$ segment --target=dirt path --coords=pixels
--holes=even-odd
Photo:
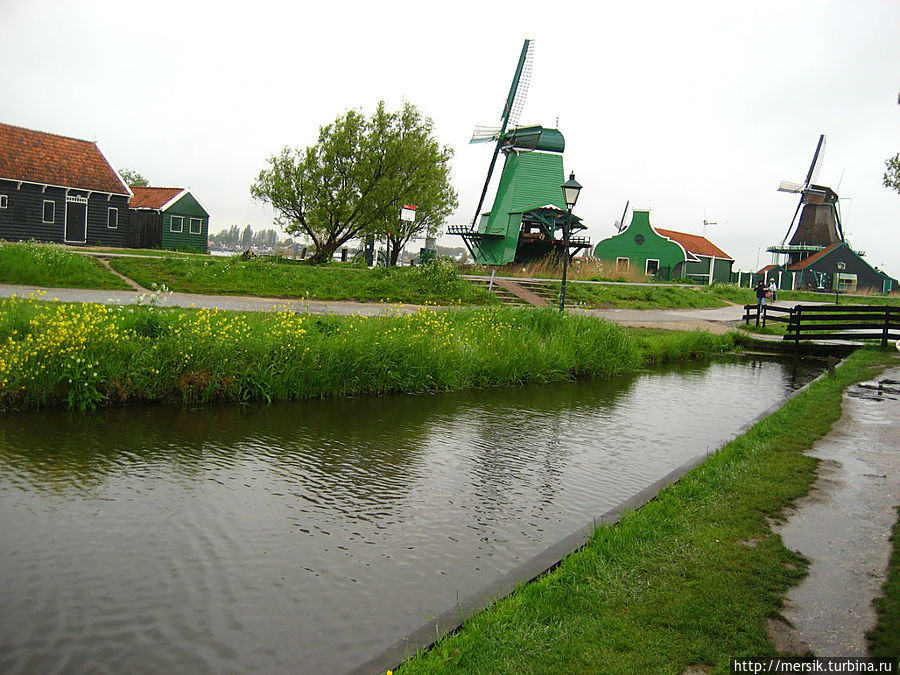
[[[800,654],[809,649],[817,656],[866,656],[867,652],[865,633],[876,623],[872,600],[880,595],[890,554],[890,534],[897,517],[896,508],[900,501],[900,371],[900,365],[886,372],[875,381],[857,384],[845,391],[842,416],[829,434],[814,445],[809,454],[821,459],[818,479],[809,495],[800,501],[786,523],[776,528],[787,547],[800,552],[810,560],[809,576],[788,593],[783,615],[789,624],[777,621],[770,622],[770,641],[780,650]]]

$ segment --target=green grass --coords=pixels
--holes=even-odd
[[[162,256],[205,257],[209,257],[211,254],[153,248],[149,249],[142,249],[96,246],[77,247],[82,250],[101,253],[120,254],[140,256],[149,256],[158,257]]]
[[[840,414],[841,394],[849,384],[873,376],[891,357],[880,351],[858,351],[831,376],[822,379],[722,449],[638,511],[626,514],[617,525],[598,527],[587,546],[566,558],[559,567],[469,619],[461,630],[400,667],[402,675],[428,673],[680,673],[692,666],[705,672],[728,673],[731,657],[776,656],[766,638],[765,619],[779,615],[784,592],[805,574],[806,561],[785,548],[766,520],[782,516],[786,507],[810,489],[818,462],[802,452],[827,433]],[[896,646],[898,636],[895,627],[890,638]]]
[[[894,527],[891,539],[892,543],[892,554],[889,562],[887,578],[883,586],[882,596],[875,601],[875,606],[877,619],[876,626],[867,634],[870,656],[897,658],[900,653],[900,519]]]
[[[755,290],[728,284],[699,285],[690,288],[642,285],[598,284],[579,283],[578,281],[567,284],[567,300],[587,307],[648,309],[665,308],[708,308],[721,307],[730,304],[756,304]],[[778,291],[778,302],[794,304],[826,304],[834,302],[835,295],[796,291]],[[892,295],[840,295],[839,304],[851,304],[900,305],[900,296]],[[552,286],[558,295],[560,285],[555,282]]]
[[[76,408],[131,401],[185,400],[192,401],[275,399],[434,391],[496,385],[614,375],[639,366],[639,350],[618,326],[588,317],[561,315],[557,312],[500,308],[464,309],[441,312],[428,309],[409,315],[381,317],[300,315],[287,312],[247,313],[39,302],[33,299],[12,298],[0,301],[0,410],[65,405]]]
[[[710,287],[705,286],[691,287],[638,285],[626,284],[603,284],[574,282],[567,284],[567,303],[594,308],[665,309],[672,308],[713,308],[726,306],[730,303],[721,297]],[[558,296],[560,283],[554,283],[550,285]]]
[[[82,409],[133,402],[168,401],[263,400],[425,392],[593,377],[612,377],[657,362],[731,350],[733,337],[660,331],[636,335],[602,319],[544,309],[485,308],[438,311],[427,308],[413,314],[376,317],[348,316],[316,316],[286,312],[222,312],[215,310],[57,303],[15,297],[0,301],[0,410],[61,406]]]
[[[350,300],[376,302],[397,302],[419,304],[487,304],[494,301],[485,290],[465,281],[458,276],[452,264],[440,261],[436,264],[416,267],[371,269],[346,266],[314,266],[276,257],[259,257],[244,260],[237,256],[229,258],[216,257],[200,258],[169,257],[162,259],[117,258],[110,261],[113,268],[149,289],[151,283],[163,283],[174,291],[207,294],[240,295],[332,301]]]
[[[63,288],[132,289],[129,285],[106,269],[101,262],[91,257],[74,253],[59,245],[31,242],[25,243],[0,243],[0,283],[8,284]]]

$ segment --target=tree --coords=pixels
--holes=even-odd
[[[382,189],[386,212],[382,225],[375,230],[375,234],[386,237],[390,245],[390,265],[396,265],[401,250],[411,239],[423,236],[433,236],[444,221],[457,206],[457,195],[450,183],[450,161],[453,152],[449,147],[441,146],[433,136],[433,122],[407,102],[385,130],[386,145],[399,155],[396,161],[391,163],[398,168],[385,181]],[[415,205],[415,221],[400,220],[400,212],[404,204]]]
[[[149,187],[150,183],[148,179],[138,172],[127,169],[119,169],[119,174],[125,183],[129,186]]]
[[[893,157],[885,161],[886,170],[883,176],[883,185],[900,193],[900,152]],[[900,105],[900,93],[898,93],[897,100],[897,104]]]
[[[241,247],[245,250],[250,249],[253,239],[253,234],[252,227],[248,224],[244,229],[241,236]]]
[[[452,152],[448,147],[441,147],[433,137],[433,123],[407,101],[400,112],[388,112],[381,101],[370,119],[353,109],[320,129],[317,144],[302,150],[285,147],[280,154],[269,159],[269,168],[263,170],[251,187],[251,196],[273,206],[278,213],[278,222],[288,234],[303,234],[312,241],[315,251],[309,262],[318,263],[330,260],[335,250],[351,239],[369,234],[396,235],[389,227],[398,223],[401,205],[415,202],[423,211],[416,224],[421,230],[436,226],[456,205],[456,195],[449,183],[449,162]],[[407,241],[398,230],[398,240]]]
[[[886,170],[883,177],[883,185],[900,193],[900,153],[885,161]]]

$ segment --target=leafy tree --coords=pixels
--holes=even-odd
[[[309,261],[316,263],[329,261],[335,250],[350,240],[368,234],[391,235],[392,243],[404,243],[416,233],[436,228],[456,204],[456,195],[449,183],[449,162],[453,151],[439,145],[433,136],[433,123],[407,101],[400,112],[388,112],[381,101],[370,119],[353,109],[320,129],[317,144],[302,150],[285,147],[280,154],[269,159],[269,168],[263,170],[251,187],[252,197],[272,205],[278,213],[279,223],[287,233],[304,235],[312,241],[316,251]],[[404,203],[418,204],[420,211],[412,228],[398,229],[400,209]]]
[[[893,157],[885,161],[886,170],[883,177],[883,185],[900,193],[900,152]],[[900,93],[898,93],[897,100],[897,104],[900,105]]]
[[[150,183],[148,179],[138,172],[127,169],[122,169],[118,171],[126,185],[130,186],[149,187]]]
[[[883,177],[883,185],[900,193],[900,152],[893,157],[885,161],[886,170]]]
[[[246,250],[250,248],[253,240],[253,234],[252,227],[248,224],[243,231],[241,238],[241,247]]]

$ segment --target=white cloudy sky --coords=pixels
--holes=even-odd
[[[781,242],[795,207],[796,197],[775,191],[780,179],[803,180],[820,132],[829,138],[819,181],[841,194],[845,231],[853,246],[894,276],[900,275],[900,196],[881,186],[885,159],[900,151],[900,2],[888,0],[709,2],[441,2],[226,2],[0,0],[0,122],[97,141],[114,166],[141,171],[156,186],[189,186],[211,214],[213,232],[233,224],[271,227],[274,213],[251,200],[248,188],[269,157],[286,145],[302,147],[314,143],[319,127],[351,107],[370,112],[380,99],[395,109],[406,98],[434,119],[439,140],[455,149],[453,178],[461,206],[449,223],[470,222],[490,156],[490,146],[467,144],[474,124],[496,124],[524,37],[536,39],[533,78],[521,123],[557,124],[568,140],[564,163],[585,187],[575,212],[583,217],[594,241],[610,235],[625,203],[652,209],[651,222],[660,227],[701,234],[703,219],[717,222],[707,234],[745,270],[768,262],[765,246]]]

